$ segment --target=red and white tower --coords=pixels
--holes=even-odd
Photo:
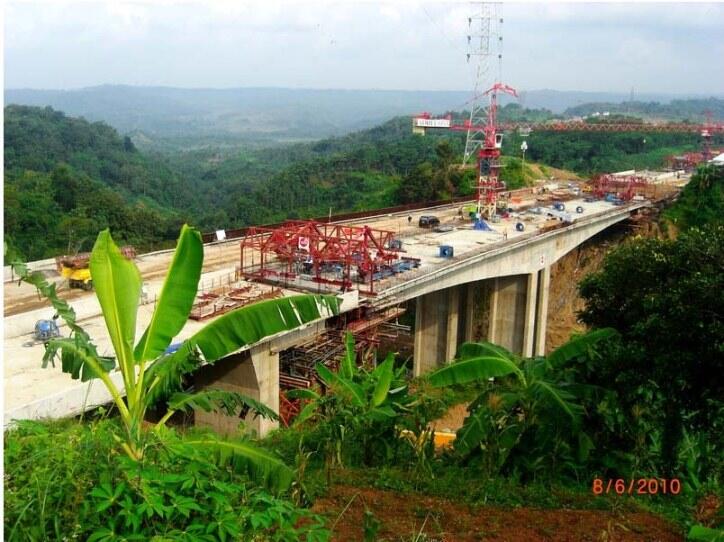
[[[483,93],[490,99],[487,109],[487,117],[482,128],[484,136],[477,158],[477,193],[478,197],[477,210],[479,217],[491,218],[497,212],[498,193],[505,189],[505,185],[500,180],[499,175],[501,164],[502,133],[498,132],[497,115],[497,99],[498,93],[504,93],[516,97],[518,96],[515,89],[505,84],[498,82]]]

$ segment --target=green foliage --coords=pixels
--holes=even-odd
[[[665,211],[664,216],[680,229],[685,229],[695,226],[701,226],[712,223],[722,223],[724,215],[724,167],[709,165],[700,167],[692,177],[690,181],[683,189],[675,204]]]
[[[68,420],[54,423],[22,422],[4,435],[4,523],[6,540],[14,542],[27,541],[96,540],[247,540],[276,541],[297,540],[320,541],[329,539],[321,518],[253,485],[243,470],[232,468],[233,456],[210,462],[207,450],[201,452],[191,444],[193,440],[212,438],[206,434],[183,436],[168,434],[162,439],[153,437],[143,462],[134,462],[115,451],[115,436],[119,428],[114,420],[77,422]]]
[[[486,388],[469,406],[469,415],[457,433],[454,445],[456,453],[465,461],[472,455],[477,457],[485,473],[489,476],[503,471],[535,476],[544,473],[549,476],[562,470],[576,471],[584,465],[593,443],[581,428],[583,410],[579,402],[574,383],[567,381],[561,370],[568,362],[589,352],[598,342],[612,337],[613,330],[600,330],[577,338],[553,352],[548,358],[521,359],[502,347],[489,343],[467,343],[461,346],[458,357],[454,362],[432,373],[428,378],[433,386],[446,386],[476,382],[486,383]]]
[[[529,165],[524,163],[522,159],[511,157],[503,157],[503,166],[500,172],[500,179],[505,182],[508,189],[512,190],[532,185],[537,176]]]
[[[323,365],[317,364],[316,371],[327,392],[322,395],[310,390],[297,390],[289,393],[290,397],[302,398],[308,401],[295,422],[296,427],[314,421],[317,440],[328,467],[341,466],[347,462],[360,463],[367,465],[391,459],[398,436],[397,424],[413,400],[408,394],[408,387],[404,380],[404,367],[394,369],[394,354],[389,355],[371,371],[357,365],[353,338],[349,333],[346,337],[346,353],[337,372],[332,371]]]
[[[569,108],[563,113],[567,116],[583,116],[598,112],[603,112],[607,111],[613,115],[619,114],[636,115],[657,120],[663,119],[677,121],[688,121],[701,122],[705,120],[704,111],[710,111],[714,119],[724,119],[724,100],[712,97],[701,99],[681,99],[673,100],[666,104],[655,102],[627,101],[619,103],[602,102],[587,103]]]
[[[338,300],[330,296],[295,296],[253,304],[228,313],[206,326],[184,342],[174,354],[162,355],[172,338],[184,325],[196,294],[203,258],[200,233],[184,225],[180,235],[178,247],[148,328],[134,350],[137,311],[141,285],[140,274],[134,263],[123,257],[107,230],[100,233],[90,259],[95,288],[124,384],[125,398],[109,375],[112,366],[99,356],[87,333],[75,323],[75,314],[65,302],[58,299],[54,288],[38,273],[29,274],[27,268],[10,257],[11,263],[22,280],[37,286],[42,294],[47,296],[74,333],[74,337],[51,340],[47,348],[45,363],[60,350],[63,370],[76,378],[82,373],[83,379],[98,378],[103,382],[118,410],[125,432],[121,446],[131,459],[142,461],[149,436],[141,430],[146,411],[160,399],[171,392],[180,390],[182,376],[196,368],[202,360],[211,363],[242,347],[284,330],[289,330],[338,311]],[[276,488],[291,482],[291,471],[273,456],[248,445],[232,445],[205,440],[192,443],[234,455],[237,463],[245,463],[250,471],[258,473],[265,483]],[[167,413],[155,427],[159,432],[178,406],[184,409],[194,405],[211,410],[249,409],[260,405],[237,394],[218,390],[211,394],[206,391],[197,396],[173,396]],[[268,416],[268,409],[260,408],[257,412]]]
[[[144,248],[161,245],[172,240],[182,221],[179,213],[169,208],[186,208],[193,200],[192,191],[167,169],[140,154],[111,128],[101,123],[91,124],[82,119],[73,119],[49,108],[6,106],[5,111],[5,230],[26,259],[38,259],[63,253],[89,249],[97,231],[109,227],[125,242]]]
[[[663,467],[670,472],[675,468],[677,446],[683,434],[683,427],[702,428],[716,421],[724,391],[721,379],[712,376],[724,372],[724,272],[720,258],[724,250],[724,226],[719,222],[700,228],[692,227],[674,240],[638,238],[619,247],[608,255],[599,271],[585,278],[579,287],[586,305],[580,316],[587,325],[612,327],[620,332],[623,340],[605,353],[601,361],[585,375],[586,381],[622,391],[617,395],[629,413],[637,405],[647,405],[652,423],[662,432]]]
[[[720,542],[724,541],[724,530],[710,528],[699,525],[692,526],[687,535],[687,539],[693,542]]]
[[[525,159],[585,175],[633,169],[660,169],[668,155],[697,150],[701,144],[698,134],[686,133],[614,132],[555,132],[533,131],[527,139],[528,147]],[[515,156],[519,155],[519,139],[512,137],[504,141],[503,155]]]

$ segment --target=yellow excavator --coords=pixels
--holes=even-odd
[[[93,283],[89,265],[90,253],[81,253],[73,256],[61,256],[56,258],[56,266],[59,273],[62,277],[68,279],[69,288],[78,288],[90,291],[93,287]],[[136,256],[135,249],[131,246],[125,246],[120,249],[122,254],[129,260],[133,260]]]

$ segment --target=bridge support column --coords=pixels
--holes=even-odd
[[[526,275],[526,300],[523,343],[522,355],[525,357],[532,357],[534,349],[535,333],[538,296],[538,272],[534,272]]]
[[[455,356],[459,342],[460,306],[461,302],[460,287],[453,287],[427,294],[417,298],[416,306],[414,352],[414,375],[418,376],[434,369],[444,364]]]
[[[527,294],[530,281],[529,275],[516,275],[496,278],[493,283],[490,298],[490,312],[488,334],[488,341],[504,347],[518,354],[523,354],[526,340],[526,317],[528,312]]]
[[[548,303],[550,283],[550,265],[542,269],[538,274],[538,290],[536,314],[536,318],[534,348],[534,355],[539,356],[545,355],[546,351],[546,331],[548,312]]]
[[[269,344],[262,344],[244,352],[232,356],[200,369],[196,376],[196,389],[218,389],[242,393],[265,404],[277,412],[279,411],[279,352],[272,353],[269,349]],[[246,429],[262,437],[278,426],[276,422],[249,414],[243,420],[236,416],[229,416],[212,412],[208,413],[201,410],[195,410],[195,425],[209,427],[222,434],[226,435],[238,433],[240,422],[244,421]]]
[[[468,283],[460,286],[461,305],[461,323],[458,334],[460,343],[473,341],[475,318],[475,283]]]

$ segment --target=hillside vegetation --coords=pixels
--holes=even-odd
[[[148,152],[139,150],[129,136],[123,136],[105,124],[71,117],[50,108],[7,106],[5,110],[5,220],[7,237],[27,259],[36,259],[76,250],[88,250],[96,231],[111,226],[119,239],[143,249],[163,246],[173,240],[174,232],[182,221],[188,221],[207,231],[300,218],[434,200],[474,193],[474,169],[460,169],[465,137],[464,133],[431,132],[423,138],[412,134],[410,117],[397,117],[371,129],[311,142],[259,148],[224,146],[180,152]],[[511,189],[557,173],[544,168],[561,168],[583,176],[598,172],[660,167],[666,155],[698,148],[697,134],[595,133],[553,133],[540,131],[530,134],[524,167],[520,150],[521,136],[512,133],[504,141],[504,166],[501,175]],[[551,112],[509,104],[501,108],[500,120],[540,121],[553,117]]]
[[[271,144],[315,140],[376,126],[395,116],[407,116],[424,111],[440,113],[449,110],[461,109],[471,98],[471,91],[400,91],[268,88],[194,89],[113,85],[104,85],[70,90],[5,89],[5,103],[35,106],[50,106],[72,116],[82,116],[92,121],[104,121],[124,134],[132,135],[139,148],[159,150],[188,150],[211,147],[266,146]],[[627,99],[626,93],[532,90],[521,92],[520,104],[533,109],[546,109],[558,114],[577,104],[596,102],[616,102]],[[641,94],[642,99],[663,103],[677,97],[661,94]],[[502,103],[508,103],[508,97],[502,97]]]
[[[668,103],[637,101],[626,101],[618,103],[606,102],[592,102],[568,108],[564,111],[564,116],[584,116],[599,112],[608,112],[612,114],[621,114],[641,116],[650,119],[660,119],[681,121],[686,120],[701,122],[705,120],[705,111],[710,111],[713,120],[724,120],[724,99],[711,97],[706,99],[673,100]]]
[[[128,138],[121,138],[113,129],[102,123],[89,123],[82,119],[73,119],[53,110],[9,105],[5,110],[5,160],[4,209],[6,241],[14,245],[25,258],[37,259],[77,250],[89,249],[98,231],[108,227],[116,231],[119,238],[142,249],[157,246],[173,239],[182,217],[171,208],[182,208],[192,197],[192,192],[168,169],[138,152]]]

